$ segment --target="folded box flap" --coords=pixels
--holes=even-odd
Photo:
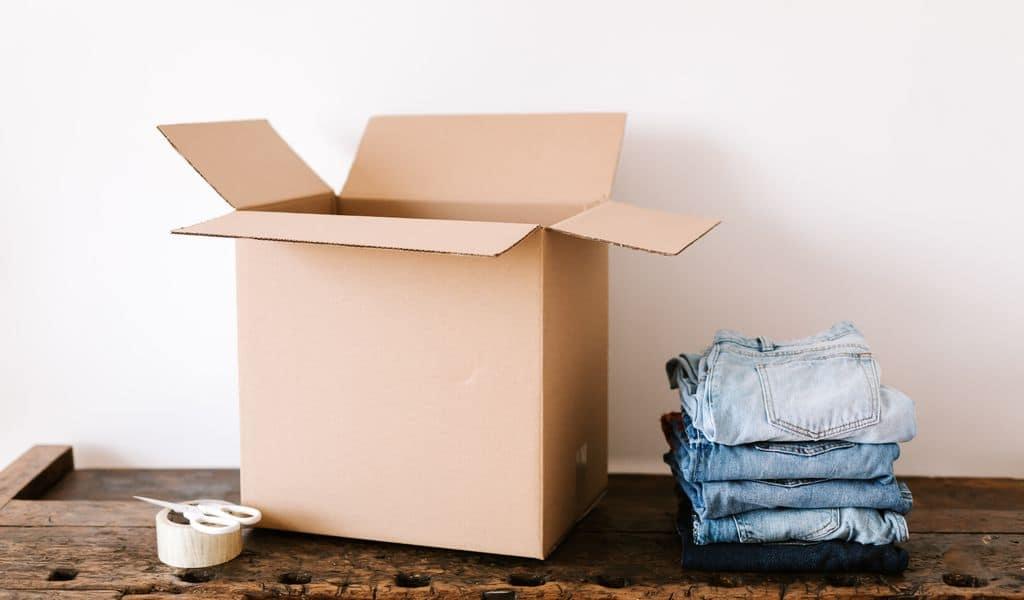
[[[380,217],[252,211],[236,211],[202,223],[174,230],[173,233],[208,236],[380,248],[465,255],[497,256],[510,249],[540,226],[531,224]]]
[[[265,119],[237,121],[162,125],[157,128],[172,145],[193,167],[230,205],[237,209],[249,209],[291,200],[319,196],[334,196],[331,188],[291,149]]]
[[[663,255],[677,255],[720,223],[718,220],[682,215],[638,207],[620,202],[605,202],[549,227],[550,229],[581,238],[604,242]]]
[[[608,199],[616,170],[625,124],[625,113],[579,113],[563,114],[407,115],[374,117],[368,123],[341,195],[343,199],[462,203],[586,205]]]

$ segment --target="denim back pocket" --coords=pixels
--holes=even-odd
[[[776,543],[790,541],[814,542],[832,538],[841,525],[840,509],[807,509],[805,510],[790,511],[786,518],[781,520],[778,517],[779,513],[774,511],[752,511],[733,515],[741,543]]]
[[[756,368],[759,377],[767,419],[774,426],[805,438],[818,440],[848,433],[877,424],[880,419],[879,385],[877,364],[869,354],[842,354],[813,359],[775,363],[759,364]]]
[[[851,448],[856,445],[852,442],[836,440],[829,440],[820,442],[763,442],[754,444],[755,449],[759,451],[808,457],[819,456],[831,452]]]

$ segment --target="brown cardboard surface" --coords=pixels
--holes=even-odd
[[[254,211],[236,211],[202,223],[174,230],[174,233],[208,236],[394,249],[485,256],[497,256],[514,246],[539,227],[531,224],[355,216]]]
[[[605,202],[551,226],[550,229],[581,238],[611,243],[629,248],[665,255],[677,255],[720,223],[716,220],[682,215],[638,207],[618,202]]]
[[[539,224],[545,226],[559,222],[580,212],[580,208],[571,205],[559,204],[484,203],[478,202],[453,202],[433,201],[429,202],[380,199],[362,199],[346,198],[339,203],[339,214],[439,219],[451,219]]]
[[[608,249],[604,244],[576,238],[550,231],[543,231],[544,263],[544,339],[543,470],[544,548],[550,552],[578,518],[582,516],[607,486],[607,412],[608,312]]]
[[[621,114],[378,117],[370,120],[341,198],[337,198],[264,121],[166,126],[160,130],[227,201],[240,210],[174,233],[236,238],[237,256],[242,499],[264,510],[264,526],[289,530],[543,558],[603,493],[607,480],[608,243],[663,254],[677,254],[716,225],[717,221],[669,214],[609,201],[625,119]]]
[[[608,199],[616,170],[625,121],[623,113],[586,113],[582,114],[429,115],[373,117],[368,124],[340,198],[383,199],[424,202],[538,204],[564,204],[583,207]]]
[[[242,501],[262,508],[266,527],[352,537],[543,558],[541,493],[542,359],[541,235],[534,235],[497,259],[241,240],[237,242]]]
[[[157,127],[172,145],[225,200],[236,209],[248,209],[289,200],[317,196],[334,197],[332,190],[284,141],[265,119],[238,121],[165,125]]]

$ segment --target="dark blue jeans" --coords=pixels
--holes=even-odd
[[[895,574],[904,571],[908,565],[909,555],[905,550],[892,544],[884,545],[867,545],[854,542],[830,541],[811,543],[775,543],[769,544],[721,543],[698,545],[694,543],[692,528],[692,510],[686,498],[681,498],[676,528],[682,540],[682,565],[684,569],[707,571],[776,572],[867,572]]]

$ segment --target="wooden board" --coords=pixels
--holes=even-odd
[[[917,505],[911,515],[910,568],[901,576],[850,574],[828,575],[769,575],[684,572],[679,566],[680,543],[672,530],[675,506],[670,478],[653,476],[612,476],[607,497],[546,562],[542,561],[262,530],[248,532],[244,553],[231,563],[208,569],[181,570],[164,566],[155,558],[154,510],[125,498],[134,493],[170,498],[211,497],[238,498],[238,472],[219,470],[73,470],[69,448],[36,447],[0,474],[0,598],[146,598],[197,597],[270,598],[290,595],[318,598],[431,598],[466,597],[502,600],[517,598],[861,598],[865,597],[1024,598],[1024,480],[908,478]]]

